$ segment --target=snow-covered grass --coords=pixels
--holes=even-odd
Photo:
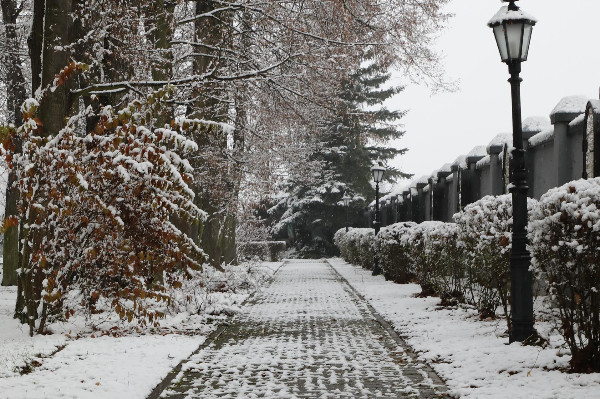
[[[243,310],[241,303],[274,273],[281,263],[262,263],[254,266],[246,265],[228,269],[225,273],[211,273],[211,282],[203,281],[203,285],[215,287],[214,292],[198,292],[193,304],[177,313],[170,314],[162,321],[159,329],[138,330],[133,325],[127,326],[107,315],[104,322],[95,329],[82,319],[71,319],[67,322],[53,325],[54,334],[41,336],[29,337],[27,328],[12,317],[15,303],[16,287],[0,287],[0,398],[145,398],[170,370],[194,351],[218,325],[218,321]],[[119,327],[125,334],[120,334],[112,327]]]
[[[545,348],[526,346],[515,343],[508,345],[508,339],[505,335],[506,324],[498,320],[480,321],[475,309],[465,308],[439,308],[439,297],[419,298],[415,295],[421,292],[420,286],[413,284],[401,285],[386,281],[382,276],[373,277],[370,271],[348,264],[340,259],[333,259],[329,261],[339,273],[372,304],[377,311],[384,316],[415,350],[422,359],[426,360],[447,383],[453,396],[462,398],[559,399],[594,399],[600,397],[600,374],[579,374],[566,372],[570,358],[569,352],[560,336],[553,331],[550,323],[538,320],[535,327],[542,335],[549,338],[549,345]],[[537,308],[542,305],[536,301]]]

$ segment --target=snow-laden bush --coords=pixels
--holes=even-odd
[[[501,305],[510,331],[510,255],[512,243],[512,200],[510,194],[499,196],[487,196],[465,207],[463,211],[454,215],[455,222],[459,225],[458,244],[462,249],[467,266],[467,301],[477,307],[481,318],[495,317],[497,308]],[[530,214],[537,203],[534,199],[528,199],[528,209]]]
[[[340,256],[344,259],[347,260],[348,255],[347,252],[346,239],[345,241],[346,233],[346,228],[341,228],[335,233],[334,234],[333,241],[336,246],[340,252]]]
[[[380,265],[382,272],[386,279],[391,280],[397,283],[407,283],[415,278],[415,271],[410,260],[406,241],[402,240],[410,229],[416,225],[414,222],[401,222],[389,226],[383,227],[377,235],[376,244],[379,257]]]
[[[540,198],[539,206],[532,215],[529,231],[534,267],[548,278],[548,288],[560,319],[560,329],[572,353],[571,366],[578,371],[600,371],[600,184],[600,177],[595,179],[574,181],[549,191]]]
[[[19,216],[6,221],[21,225],[20,284],[21,301],[17,303],[17,312],[29,325],[31,334],[44,332],[45,322],[53,317],[69,317],[80,312],[95,313],[98,304],[105,303],[122,319],[152,324],[165,315],[159,308],[171,300],[165,286],[179,287],[197,270],[201,269],[206,256],[196,243],[171,222],[173,214],[193,224],[205,219],[205,213],[194,204],[194,194],[188,185],[192,180],[192,169],[185,157],[197,150],[197,145],[183,134],[201,133],[202,124],[182,119],[162,128],[152,128],[150,121],[171,94],[169,87],[152,93],[143,103],[136,100],[117,112],[107,105],[96,116],[90,106],[84,114],[71,118],[64,129],[49,138],[40,134],[40,123],[35,117],[37,102],[32,99],[23,105],[24,124],[13,133],[22,140],[22,153],[13,155],[12,164],[19,192]],[[97,118],[96,126],[86,135],[76,134],[80,119],[93,116]]]
[[[374,239],[374,230],[370,228],[352,228],[346,233],[344,228],[337,231],[334,236],[334,242],[340,250],[342,258],[349,263],[362,266],[363,268],[372,269],[375,256]]]
[[[179,318],[183,314],[202,318],[208,315],[219,318],[230,316],[240,311],[241,302],[252,292],[265,283],[270,277],[272,272],[259,262],[250,261],[240,265],[224,265],[223,270],[218,270],[214,268],[206,267],[201,270],[193,272],[193,277],[183,281],[181,287],[168,286],[168,294],[172,298],[168,305],[164,305],[164,312],[172,317]]]
[[[422,266],[417,269],[420,283],[425,293],[428,290],[440,296],[443,305],[455,305],[464,301],[465,269],[462,252],[458,244],[458,225],[453,223],[430,222],[422,228],[423,254]]]
[[[431,232],[445,223],[437,221],[427,221],[411,227],[401,238],[402,247],[406,247],[411,265],[411,269],[415,272],[418,282],[421,286],[422,290],[421,296],[432,296],[437,294],[434,282],[435,280],[434,276],[436,267],[439,267],[439,263],[440,259],[435,258],[433,253],[426,249],[434,244],[430,242],[433,238]]]

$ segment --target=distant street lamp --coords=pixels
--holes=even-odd
[[[346,232],[350,231],[349,230],[349,206],[351,199],[351,197],[347,195],[346,195],[341,199],[343,199],[346,210]]]
[[[383,179],[384,174],[385,170],[382,166],[376,165],[371,168],[373,179],[376,184],[375,214],[374,228],[376,237],[379,232],[380,228],[379,201],[379,184]],[[376,276],[382,273],[379,265],[379,259],[377,255],[375,255],[373,268],[372,275]]]
[[[512,330],[510,334],[509,342],[520,342],[537,337],[537,333],[534,328],[532,278],[530,270],[531,258],[527,248],[527,242],[526,229],[528,221],[527,208],[528,172],[525,165],[525,153],[523,148],[521,110],[520,82],[521,63],[527,60],[532,30],[537,21],[514,4],[516,0],[502,0],[510,4],[500,9],[488,24],[493,30],[502,61],[508,65],[512,92],[513,146],[511,168],[511,181],[510,190],[512,194],[513,214],[513,234],[512,247],[510,259],[511,279],[511,292]]]

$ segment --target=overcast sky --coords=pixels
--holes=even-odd
[[[460,80],[459,91],[432,95],[429,89],[411,84],[386,105],[390,108],[410,111],[402,120],[406,133],[395,145],[409,148],[409,152],[393,163],[403,171],[415,174],[415,178],[429,174],[446,163],[454,161],[459,155],[468,153],[475,145],[486,145],[498,133],[512,132],[510,89],[507,66],[501,62],[492,32],[486,24],[502,5],[499,0],[453,0],[447,9],[456,15],[438,41],[438,48],[444,55],[444,62],[447,78]],[[517,4],[524,10],[536,17],[538,22],[534,28],[528,61],[522,65],[522,104],[523,118],[530,116],[548,116],[560,99],[566,96],[579,94],[598,99],[600,80],[600,47],[597,39],[600,34],[600,0],[520,0]],[[402,78],[396,78],[398,84]]]

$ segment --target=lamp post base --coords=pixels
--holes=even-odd
[[[524,345],[535,345],[539,342],[541,338],[535,329],[530,329],[528,324],[520,326],[513,321],[513,328],[509,335],[509,343],[520,342]]]
[[[378,256],[375,256],[374,261],[373,269],[372,271],[372,275],[375,276],[380,275],[382,272],[379,264],[379,260]]]

